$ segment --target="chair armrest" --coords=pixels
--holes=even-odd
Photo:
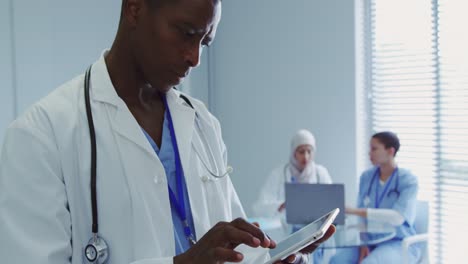
[[[402,240],[402,250],[403,264],[408,264],[410,263],[409,252],[409,247],[414,244],[416,243],[423,242],[427,242],[428,240],[428,235],[427,233],[425,234],[419,234],[407,237]]]
[[[427,242],[429,237],[428,236],[427,232],[426,234],[419,234],[407,237],[402,240],[402,247],[404,248],[408,248],[413,244],[420,242]]]

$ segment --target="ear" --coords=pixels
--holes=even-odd
[[[122,11],[122,19],[128,23],[128,25],[133,26],[131,27],[136,26],[143,9],[145,3],[143,2],[146,0],[123,0]]]
[[[390,156],[395,157],[395,153],[396,151],[394,147],[391,147],[387,149],[388,153]]]

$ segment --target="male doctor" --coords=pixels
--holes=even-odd
[[[62,264],[67,263],[157,264],[168,263],[223,263],[227,262],[262,263],[269,258],[266,250],[276,246],[257,226],[246,221],[244,212],[229,177],[216,177],[228,172],[226,152],[218,122],[199,101],[184,95],[172,88],[183,80],[193,68],[199,65],[202,48],[213,41],[221,15],[221,0],[124,0],[118,32],[111,49],[107,51],[93,64],[89,74],[89,102],[84,94],[85,79],[83,75],[71,80],[31,107],[10,126],[6,134],[0,159],[0,254],[2,263]],[[92,190],[90,176],[92,169],[90,126],[85,105],[87,101],[90,105],[96,136],[96,212],[92,212]],[[283,263],[306,263],[307,255],[317,247],[317,243],[286,259]],[[330,237],[335,229],[331,227],[324,238]]]

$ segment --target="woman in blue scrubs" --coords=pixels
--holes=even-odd
[[[406,169],[398,167],[396,162],[395,157],[400,147],[400,143],[397,135],[391,132],[381,132],[372,136],[370,143],[370,150],[369,154],[373,167],[362,173],[360,180],[358,202],[358,208],[347,208],[345,213],[359,216],[370,221],[392,224],[397,227],[397,232],[395,237],[389,241],[384,242],[376,245],[357,248],[342,249],[332,258],[331,263],[362,263],[366,264],[377,263],[381,264],[390,263],[402,263],[401,242],[403,238],[416,234],[413,225],[416,212],[416,203],[418,188],[418,184],[416,176]],[[420,249],[416,246],[410,249],[412,262],[416,262],[420,254]]]

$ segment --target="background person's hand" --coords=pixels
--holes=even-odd
[[[370,253],[370,251],[368,247],[367,246],[364,246],[360,247],[360,249],[359,262],[357,263],[361,263]]]
[[[281,212],[286,208],[286,204],[283,202],[278,208],[278,212]]]
[[[365,208],[347,208],[349,207],[345,208],[345,213],[348,214],[355,215],[366,218],[367,216],[367,209]]]
[[[322,243],[329,239],[334,233],[335,233],[336,229],[334,225],[331,225],[323,237],[316,242],[304,248],[297,253],[289,256],[285,260],[281,261],[275,262],[275,264],[287,264],[294,263],[298,259],[296,258],[301,258],[301,254],[305,254],[306,255],[310,254],[316,250],[320,245]]]
[[[345,207],[345,214],[352,214],[355,208]]]
[[[184,253],[175,257],[174,258],[174,264],[190,263],[197,264],[218,264],[228,262],[241,262],[244,257],[240,252],[234,250],[238,245],[243,244],[253,247],[274,248],[277,244],[267,236],[256,225],[252,224],[241,218],[239,218],[231,222],[220,222],[208,231],[197,243]]]

